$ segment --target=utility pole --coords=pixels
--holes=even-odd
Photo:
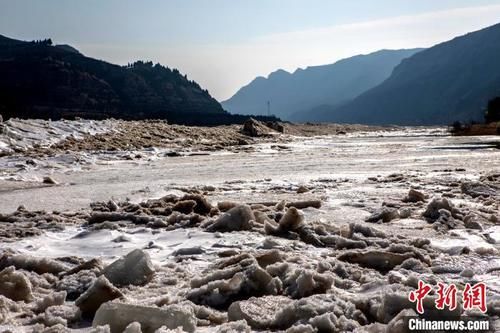
[[[267,115],[270,116],[271,116],[271,105],[270,101],[267,101]]]

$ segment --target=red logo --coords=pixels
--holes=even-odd
[[[416,311],[420,314],[424,313],[423,303],[423,299],[429,294],[432,289],[433,288],[429,285],[424,283],[423,281],[419,280],[418,285],[418,289],[415,291],[410,292],[409,296],[409,300],[412,302],[416,302],[417,303],[416,307]]]
[[[483,313],[487,312],[486,297],[486,285],[483,283],[478,283],[472,286],[467,282],[463,291],[462,295],[463,309],[466,310],[478,309]],[[458,301],[457,298],[457,292],[458,290],[455,284],[447,285],[443,283],[438,283],[437,298],[435,301],[435,305],[437,309],[442,310],[447,306],[451,311],[457,308]],[[416,303],[416,311],[420,314],[424,313],[423,301],[433,289],[431,285],[427,284],[420,280],[419,280],[417,289],[409,293],[409,299],[412,303]]]
[[[483,314],[487,311],[486,300],[486,285],[483,283],[478,283],[473,286],[472,287],[468,282],[465,286],[463,293],[463,300],[464,304],[463,306],[465,310],[470,310],[476,308],[480,310]]]
[[[456,295],[458,290],[454,284],[446,285],[442,283],[438,283],[438,297],[435,303],[438,310],[443,310],[446,305],[450,310],[456,309],[457,305],[457,299]]]

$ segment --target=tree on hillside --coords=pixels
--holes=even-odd
[[[499,122],[500,120],[500,97],[495,97],[488,102],[488,105],[487,110],[485,116],[486,123]]]
[[[48,39],[40,40],[36,40],[32,41],[32,43],[37,45],[52,46],[53,44],[52,40],[49,37]]]

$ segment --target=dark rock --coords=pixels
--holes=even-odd
[[[205,250],[199,246],[195,246],[197,247],[182,248],[177,250],[172,253],[173,256],[178,256],[193,255],[197,255],[205,253]]]
[[[197,204],[194,200],[180,200],[182,201],[178,201],[173,207],[172,210],[180,212],[184,214],[189,214],[194,211],[193,210],[194,208]]]
[[[58,184],[53,178],[49,176],[45,176],[44,178],[43,176],[43,183],[45,184],[49,184],[54,185]]]
[[[439,231],[446,231],[450,229],[454,229],[462,225],[462,221],[458,220],[453,217],[451,212],[445,209],[441,209],[437,212],[439,213],[439,218],[434,221],[434,226],[433,224],[434,229],[438,230]]]
[[[475,215],[469,215],[464,218],[464,226],[468,229],[483,230],[483,226],[482,225],[479,221],[479,218]]]
[[[471,278],[474,276],[474,271],[472,269],[468,268],[465,269],[460,272],[460,276],[462,277]]]
[[[99,259],[94,258],[81,264],[61,274],[62,276],[66,276],[70,275],[75,274],[83,270],[89,270],[96,269],[100,272],[103,268],[103,264],[101,260]]]
[[[498,187],[491,185],[486,184],[479,182],[465,182],[461,184],[461,192],[475,198],[480,196],[485,197],[496,196],[500,193],[500,189]]]
[[[264,124],[266,124],[266,126],[276,131],[276,132],[283,133],[285,132],[285,128],[284,127],[281,123],[274,121],[268,121]]]
[[[405,202],[425,202],[426,198],[425,194],[414,189],[410,189],[408,195],[402,200]]]
[[[403,219],[405,219],[411,217],[412,211],[410,208],[404,208],[404,207],[399,209],[399,217]]]
[[[370,216],[366,219],[366,222],[376,222],[380,221],[385,222],[389,222],[395,219],[399,218],[399,214],[398,210],[394,208],[384,207],[375,212]]]
[[[127,242],[131,242],[132,241],[131,237],[130,237],[126,235],[119,235],[119,236],[113,239],[112,242],[119,243]]]
[[[268,127],[262,123],[252,118],[249,118],[248,120],[244,122],[242,130],[242,133],[249,136],[253,137],[257,137],[268,136],[276,132],[272,130]]]
[[[286,207],[294,207],[298,209],[303,209],[311,207],[313,208],[317,208],[317,209],[321,208],[322,204],[321,200],[308,200],[304,201],[298,201],[286,203]]]
[[[298,187],[296,191],[299,194],[305,193],[310,191],[310,189],[303,185],[302,185]]]
[[[211,203],[207,200],[205,196],[198,194],[187,194],[180,199],[183,200],[191,200],[197,203],[194,207],[193,211],[198,214],[205,215],[209,214],[213,207],[212,207]]]
[[[457,211],[453,205],[448,199],[444,198],[434,198],[427,206],[425,211],[424,211],[422,215],[430,221],[433,222],[441,217],[442,214],[440,212],[441,209],[445,209],[451,213],[453,213]]]

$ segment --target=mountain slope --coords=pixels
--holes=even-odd
[[[5,118],[15,117],[30,118],[65,118],[72,117],[101,118],[112,117],[140,119],[145,118],[169,118],[171,114],[195,114],[222,115],[226,114],[218,102],[196,83],[187,79],[177,71],[149,62],[137,62],[128,66],[119,66],[84,56],[70,46],[53,46],[51,41],[24,42],[0,36],[0,113]]]
[[[318,66],[299,69],[292,74],[282,70],[271,73],[268,78],[258,77],[248,85],[242,88],[229,100],[222,102],[223,107],[231,113],[248,114],[267,114],[267,101],[271,103],[271,112],[280,117],[288,118],[295,113],[322,105],[335,105],[348,101],[385,80],[391,73],[394,68],[403,59],[415,54],[421,49],[414,49],[410,50],[384,50],[366,55],[360,55],[341,60],[331,65]]]
[[[323,121],[375,124],[398,124],[417,125],[450,124],[455,121],[483,121],[483,113],[489,99],[500,94],[500,24],[453,39],[416,54],[402,62],[388,79],[378,86],[366,92],[344,106],[317,111],[314,116]]]

